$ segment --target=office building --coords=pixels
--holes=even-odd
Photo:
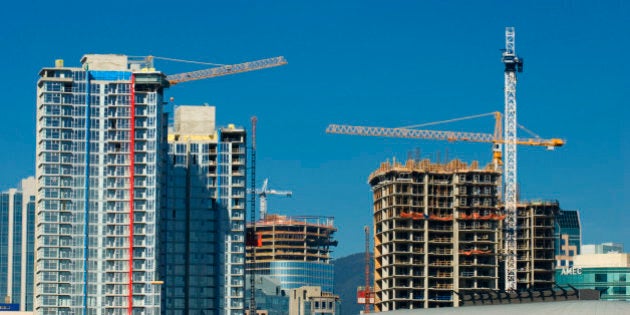
[[[147,68],[123,55],[85,55],[81,60],[81,67],[65,67],[60,59],[52,66],[40,70],[37,86],[36,225],[35,255],[36,263],[34,309],[37,314],[51,315],[62,314],[108,315],[123,314],[159,315],[159,293],[157,269],[157,215],[161,205],[161,185],[166,138],[164,117],[162,113],[163,89],[169,85],[163,73]]]
[[[498,263],[500,222],[504,217],[498,210],[498,189],[500,185],[500,172],[489,166],[481,168],[476,161],[469,165],[456,159],[445,164],[410,160],[403,164],[395,161],[382,163],[369,177],[368,181],[373,190],[374,236],[374,277],[375,311],[379,312],[406,309],[458,306],[459,302],[454,292],[462,294],[478,292],[498,288]]]
[[[602,300],[621,300],[630,301],[630,254],[626,253],[600,253],[596,254],[582,254],[574,256],[573,266],[566,266],[557,268],[555,272],[556,283],[560,285],[570,285],[578,289],[594,289],[600,291]]]
[[[334,293],[334,266],[331,262],[331,247],[337,246],[337,242],[333,238],[336,229],[333,217],[311,216],[296,216],[292,217],[274,214],[267,214],[265,218],[256,222],[255,227],[249,224],[248,229],[253,230],[260,239],[260,247],[248,247],[248,263],[255,271],[256,275],[267,275],[279,281],[282,290],[286,291],[305,286],[319,287],[323,292]],[[255,262],[252,261],[252,249],[255,256]]]
[[[0,301],[12,306],[17,311],[33,311],[33,303],[34,242],[35,212],[35,180],[33,176],[22,180],[20,186],[0,193]]]
[[[555,250],[556,266],[564,267],[567,266],[569,267],[573,265],[573,257],[581,253],[581,225],[579,213],[577,210],[560,210],[560,211],[555,220]]]
[[[163,314],[244,314],[245,266],[245,227],[246,133],[244,129],[230,125],[224,128],[215,128],[215,108],[208,106],[179,106],[175,111],[174,125],[168,136],[169,149],[166,182],[166,204],[160,218],[160,272],[163,282]]]

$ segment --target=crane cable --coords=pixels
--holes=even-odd
[[[472,119],[482,117],[495,115],[496,112],[489,112],[491,113],[486,113],[482,114],[474,115],[446,120],[426,123],[408,126],[403,127],[399,127],[397,128],[402,128],[409,129],[427,126],[453,122],[464,120]]]
[[[432,122],[420,124],[401,127],[396,127],[399,128],[406,129],[410,129],[427,126],[435,125],[460,121],[488,116],[493,116],[498,112],[490,112],[486,113],[468,116],[457,118],[447,120]],[[521,124],[517,124],[517,126],[537,139],[540,139],[541,137]]]
[[[182,59],[171,58],[167,57],[151,56],[130,56],[128,57],[133,57],[140,58],[138,57],[146,58],[150,58],[164,60],[168,61],[181,62],[188,63],[205,65],[220,66],[224,66],[227,64],[214,63],[197,61]]]

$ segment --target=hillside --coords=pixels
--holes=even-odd
[[[365,285],[364,274],[365,267],[364,260],[364,253],[357,253],[337,259],[333,261],[335,268],[335,293],[339,295],[341,300],[341,304],[340,315],[352,315],[359,314],[363,306],[356,303],[356,295],[357,287]]]

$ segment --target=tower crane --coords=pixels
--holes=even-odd
[[[143,57],[134,57],[139,59],[129,59],[133,63],[139,64],[142,69],[150,70],[154,69],[154,59],[159,59],[171,61],[191,63],[207,65],[212,65],[213,67],[206,69],[169,75],[166,76],[166,80],[172,85],[185,82],[210,78],[246,72],[286,65],[287,63],[286,59],[282,56],[275,57],[235,64],[221,64],[201,62],[188,60],[153,56],[147,56]]]
[[[522,72],[524,60],[515,54],[515,32],[513,27],[507,27],[505,31],[505,49],[502,55],[502,61],[505,65],[504,78],[504,96],[505,110],[504,121],[505,129],[502,136],[501,114],[497,112],[492,113],[496,118],[494,134],[450,131],[412,129],[417,127],[455,121],[483,116],[487,114],[459,118],[445,121],[407,127],[393,128],[344,125],[331,124],[326,128],[326,133],[337,134],[424,139],[455,141],[493,143],[493,160],[496,169],[503,166],[505,192],[503,196],[506,215],[504,235],[505,259],[505,291],[513,291],[517,289],[516,269],[517,225],[516,211],[517,203],[517,145],[542,146],[548,149],[553,149],[564,145],[565,141],[557,138],[550,139],[532,138],[517,138],[517,129],[518,125],[516,117],[516,72]],[[502,161],[505,155],[505,162]]]
[[[440,140],[454,142],[458,141],[463,142],[493,143],[493,162],[496,168],[504,165],[502,155],[501,147],[505,142],[501,135],[502,126],[501,121],[501,115],[498,111],[489,113],[470,116],[406,127],[393,128],[335,124],[331,124],[326,128],[326,133],[334,134],[402,138],[422,139],[433,140]],[[493,134],[458,131],[429,130],[419,129],[413,129],[413,127],[432,125],[481,117],[492,115],[495,117],[495,130]],[[537,146],[541,146],[551,150],[564,145],[565,141],[559,138],[543,139],[537,137],[532,138],[520,138],[515,141],[516,145]]]
[[[271,189],[268,188],[268,178],[266,178],[263,183],[262,188],[256,189],[256,193],[259,197],[260,201],[260,219],[264,219],[266,217],[267,209],[267,195],[277,195],[291,197],[293,192],[289,191],[286,191]]]
[[[502,55],[502,60],[505,65],[504,78],[504,101],[505,105],[504,114],[505,124],[504,149],[506,161],[504,165],[504,181],[505,185],[504,202],[506,214],[505,225],[505,272],[506,276],[505,281],[505,291],[513,291],[517,289],[517,257],[516,253],[517,243],[517,217],[516,213],[517,203],[517,116],[516,89],[516,72],[522,72],[523,68],[523,60],[516,55],[515,48],[515,32],[514,27],[506,27],[505,34],[505,50]]]

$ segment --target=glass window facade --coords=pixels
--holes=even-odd
[[[32,295],[33,275],[33,246],[35,178],[31,177],[22,181],[20,187],[0,193],[0,295],[3,299],[8,296],[9,303],[16,304],[21,311],[32,311],[33,299]]]
[[[286,290],[295,289],[304,286],[313,286],[320,287],[323,292],[334,293],[334,265],[326,263],[291,261],[274,261],[269,263],[269,275],[281,282],[281,289]]]
[[[214,129],[205,135],[179,133],[176,127],[186,123],[176,112],[175,128],[169,136],[168,164],[165,183],[167,196],[164,210],[161,214],[160,271],[163,281],[163,314],[202,314],[207,313],[244,315],[245,256],[244,243],[246,153],[245,146],[245,130],[237,128],[221,128],[217,134]],[[196,107],[184,106],[177,109],[189,112],[201,111],[199,116],[210,108],[202,106]]]
[[[126,56],[114,55],[85,55],[82,68],[45,68],[41,70],[37,88],[37,136],[36,177],[37,185],[35,243],[36,257],[35,293],[35,311],[39,314],[62,314],[109,315],[134,313],[135,314],[159,314],[159,294],[153,282],[157,277],[156,237],[157,211],[161,205],[160,176],[163,169],[162,160],[166,134],[162,111],[162,91],[168,84],[160,72],[130,72]]]
[[[556,266],[573,266],[573,257],[577,255],[581,254],[581,227],[579,213],[577,210],[561,210],[556,217],[555,224],[555,250]]]
[[[562,285],[569,284],[579,289],[598,289],[601,293],[601,299],[606,300],[625,300],[630,301],[630,284],[627,280],[630,275],[630,267],[581,268],[575,267],[570,269],[566,268],[556,270],[555,278],[557,284]]]

